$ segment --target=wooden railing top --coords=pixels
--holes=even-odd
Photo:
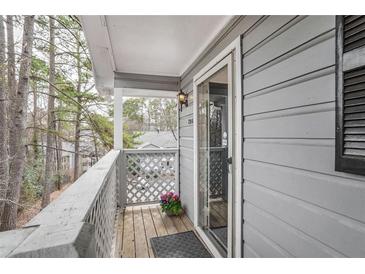
[[[115,196],[116,196],[116,172],[117,162],[120,154],[120,150],[112,150],[81,176],[55,200],[46,207],[29,222],[20,229],[8,231],[0,233],[0,257],[83,257],[108,256],[111,249],[112,228],[115,218],[114,213],[116,209]],[[90,222],[96,214],[103,214],[104,222],[108,227],[108,235],[103,235],[103,233],[96,233],[101,229],[99,223]],[[115,207],[105,212],[104,207],[111,207]],[[104,204],[101,209],[97,209],[95,213],[95,208],[100,208],[102,202]],[[109,245],[105,248],[105,241]]]
[[[178,148],[177,147],[175,148],[156,148],[150,149],[152,148],[133,149],[123,149],[122,151],[126,153],[159,153],[174,152],[178,152]]]
[[[38,225],[66,224],[84,221],[86,216],[103,185],[108,177],[111,168],[117,159],[120,152],[119,150],[113,150],[109,152],[94,165],[83,174],[54,201],[45,208],[29,222],[23,227]]]

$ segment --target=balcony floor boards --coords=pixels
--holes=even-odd
[[[171,217],[161,212],[160,208],[158,204],[150,204],[146,205],[127,206],[121,213],[118,226],[121,243],[121,247],[120,254],[122,258],[151,258],[155,256],[150,245],[150,238],[158,236],[168,235],[191,230],[194,230],[193,225],[189,218],[185,215],[177,217]]]

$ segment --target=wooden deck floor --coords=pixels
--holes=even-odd
[[[126,258],[145,258],[154,257],[153,252],[151,248],[149,239],[153,237],[167,235],[186,231],[193,230],[193,226],[189,218],[185,215],[178,217],[170,217],[163,213],[162,213],[158,204],[154,204],[152,205],[130,206],[124,210],[119,217],[118,224],[119,242],[120,256]]]

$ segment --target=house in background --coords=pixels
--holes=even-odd
[[[144,132],[141,136],[137,138],[137,141],[141,143],[137,146],[138,149],[149,148],[176,148],[177,146],[177,141],[174,136],[174,134],[170,131],[159,131],[155,130],[157,131],[150,131]]]
[[[75,155],[74,151],[75,149],[73,143],[63,141],[61,145],[62,146],[61,157],[61,164],[63,176],[63,183],[70,183],[74,181],[74,175]],[[80,156],[80,175],[84,173],[97,162],[97,158],[95,155],[94,149],[91,145],[90,147],[84,148]],[[102,150],[100,153],[103,154]]]
[[[6,237],[15,239],[1,255],[17,257],[45,257],[50,256],[79,257],[91,256],[102,257],[153,257],[149,238],[162,235],[152,226],[145,226],[143,221],[153,220],[164,226],[166,233],[175,233],[189,227],[189,219],[193,224],[192,229],[198,234],[214,257],[365,257],[365,38],[365,16],[80,16],[93,62],[97,90],[114,96],[114,149],[101,159],[58,198],[19,231],[7,232]],[[122,142],[122,96],[166,97],[174,98],[181,89],[185,94],[179,114],[178,145],[176,149],[161,149],[152,153],[142,149],[124,149]],[[176,219],[162,215],[150,204],[158,201],[159,195],[173,189],[180,194],[186,215]],[[154,169],[157,164],[165,160],[174,163],[168,170]],[[116,230],[116,215],[121,211],[124,231]],[[141,203],[149,208],[147,213],[133,207]]]
[[[73,182],[74,172],[75,157],[74,150],[74,146],[72,143],[66,142],[62,142],[62,146],[61,157],[61,164],[64,177],[64,182],[68,183]]]

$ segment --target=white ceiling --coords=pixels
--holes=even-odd
[[[192,60],[223,26],[227,21],[227,16],[107,16],[107,24],[109,31],[111,43],[113,50],[117,71],[147,74],[179,76]]]
[[[114,71],[132,73],[171,76],[180,76],[208,45],[218,33],[228,23],[232,16],[82,16],[81,19],[93,61],[94,69],[94,73],[100,85],[108,85],[110,74]]]

